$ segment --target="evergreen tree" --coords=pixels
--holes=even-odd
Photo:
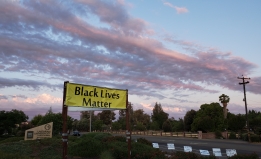
[[[158,104],[156,101],[154,108],[153,107],[153,112],[151,117],[153,122],[157,122],[160,130],[161,128],[162,130],[163,123],[168,119],[168,115],[170,115],[164,112],[160,103]]]

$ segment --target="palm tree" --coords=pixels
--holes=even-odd
[[[223,109],[224,119],[228,118],[227,117],[227,103],[229,103],[230,98],[228,98],[230,97],[224,94],[223,93],[220,97],[219,95],[219,100],[223,105]]]

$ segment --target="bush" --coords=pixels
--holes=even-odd
[[[250,135],[251,141],[252,142],[260,142],[260,138],[259,135],[253,134]]]
[[[0,140],[0,144],[4,143],[17,142],[25,139],[23,138],[25,137],[10,137],[5,139],[1,141]]]
[[[235,155],[231,157],[228,158],[230,159],[259,159],[259,156],[257,154],[253,153],[254,154],[246,155]]]
[[[142,144],[143,143],[136,142],[134,143],[132,143],[132,151],[131,155],[132,157],[130,158],[137,159],[165,159],[166,157],[165,158],[165,153],[163,152],[158,149],[156,149],[151,146]]]
[[[94,139],[101,141],[105,138],[113,136],[109,133],[99,133],[93,137],[95,138]]]
[[[215,134],[216,139],[218,139],[223,138],[222,133],[220,131],[216,131]]]
[[[236,136],[237,135],[233,132],[232,131],[229,135],[229,139],[237,139]]]
[[[127,151],[128,149],[127,143],[125,142],[116,141],[108,143],[108,147],[107,150],[108,148],[114,158],[115,159],[122,159],[127,157],[128,155]]]
[[[260,140],[259,135],[254,134],[250,134],[251,143],[252,142],[260,142]],[[245,141],[250,141],[248,139],[248,135],[249,134],[246,133],[242,134],[242,139]]]
[[[104,142],[114,142],[115,141],[126,142],[126,137],[120,136],[110,136],[112,137],[107,137],[102,140]]]
[[[137,142],[147,145],[152,146],[152,143],[146,139],[144,138],[139,138],[138,137]]]
[[[248,134],[247,133],[243,133],[242,136],[242,140],[247,141],[248,141]]]
[[[86,139],[81,140],[76,143],[67,144],[69,145],[68,150],[68,154],[73,156],[88,157],[96,157],[100,155],[105,149],[104,145],[99,141],[95,139],[88,137],[84,138]]]
[[[0,151],[0,154],[1,158],[6,159],[19,159],[17,158],[22,159],[31,159],[31,157],[26,156],[19,154],[7,153]]]
[[[114,159],[112,153],[110,151],[106,150],[107,151],[103,151],[99,157],[101,159]]]
[[[172,153],[170,159],[186,159],[184,158],[189,159],[200,159],[200,156],[194,153],[190,152],[177,151],[177,152]]]

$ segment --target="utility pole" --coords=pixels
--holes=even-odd
[[[241,79],[244,81],[241,83],[239,83],[239,85],[243,85],[244,95],[244,100],[243,100],[245,103],[246,119],[246,126],[248,133],[248,138],[250,143],[251,141],[249,129],[248,115],[247,104],[246,96],[245,85],[249,83],[249,81],[244,82],[246,81],[244,80],[250,80],[250,78],[245,78],[242,74],[242,77],[240,78],[239,76],[238,79]]]

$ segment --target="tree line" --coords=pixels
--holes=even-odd
[[[198,111],[192,109],[186,112],[184,118],[175,119],[174,117],[169,117],[169,114],[164,111],[160,103],[155,103],[154,107],[150,115],[146,113],[141,109],[134,110],[132,105],[130,103],[130,111],[129,111],[131,131],[140,131],[153,130],[169,132],[186,131],[195,132],[199,131],[208,132],[222,131],[227,130],[236,132],[245,130],[246,122],[245,114],[235,114],[228,112],[226,118],[224,118],[223,111],[223,107],[218,103],[203,104]],[[23,135],[24,130],[50,122],[53,122],[54,126],[53,134],[59,134],[62,130],[62,113],[53,113],[51,108],[43,115],[36,115],[28,124],[20,124],[28,120],[28,116],[22,111],[17,110],[7,111],[0,111],[0,133],[2,134],[6,133],[19,134]],[[126,130],[126,110],[119,110],[119,117],[116,121],[116,115],[114,111],[104,110],[96,114],[94,111],[81,111],[80,120],[74,119],[68,115],[67,122],[68,131],[69,130],[89,131],[91,126],[91,131]],[[261,132],[261,113],[254,110],[249,110],[248,115],[249,127],[251,131],[257,132]],[[89,124],[91,119],[91,125]]]

